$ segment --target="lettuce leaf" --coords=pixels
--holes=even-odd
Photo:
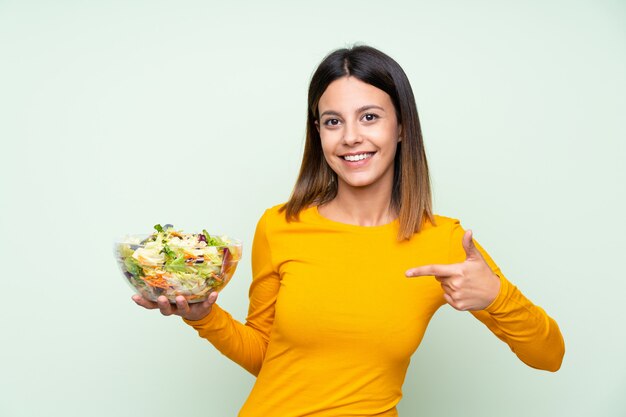
[[[188,267],[185,262],[184,255],[183,257],[182,255],[177,258],[165,266],[166,271],[171,272],[186,272],[188,268]]]
[[[131,257],[128,257],[124,259],[124,264],[128,272],[132,274],[133,276],[137,277],[141,276],[145,276],[143,269],[135,259]]]

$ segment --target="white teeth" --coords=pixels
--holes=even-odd
[[[347,155],[343,156],[344,159],[348,161],[352,161],[353,162],[362,160],[372,156],[372,154],[370,153],[363,153],[365,154],[351,155]]]

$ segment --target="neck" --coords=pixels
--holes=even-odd
[[[390,223],[395,219],[397,215],[391,206],[391,185],[374,189],[366,187],[361,188],[348,186],[340,182],[338,186],[337,196],[330,202],[318,208],[321,214],[328,219],[344,223],[362,226],[378,226]]]

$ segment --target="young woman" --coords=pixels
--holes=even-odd
[[[309,91],[307,135],[301,170],[289,202],[267,210],[258,223],[252,249],[253,281],[250,290],[249,313],[245,324],[238,322],[216,304],[217,294],[213,293],[205,303],[189,305],[181,296],[173,306],[163,297],[154,304],[135,294],[134,301],[145,308],[158,309],[165,315],[178,314],[221,352],[258,377],[239,416],[397,416],[396,408],[410,357],[418,347],[428,323],[438,308],[447,303],[457,310],[468,310],[509,346],[520,359],[533,368],[558,371],[564,352],[564,343],[556,322],[512,285],[468,231],[464,231],[457,220],[433,215],[428,170],[414,97],[406,75],[394,60],[372,47],[360,46],[333,52],[323,60],[312,78]]]

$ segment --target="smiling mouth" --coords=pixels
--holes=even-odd
[[[374,155],[374,151],[369,153],[363,153],[357,154],[345,155],[341,156],[341,158],[347,161],[354,162],[360,161],[371,157]]]

